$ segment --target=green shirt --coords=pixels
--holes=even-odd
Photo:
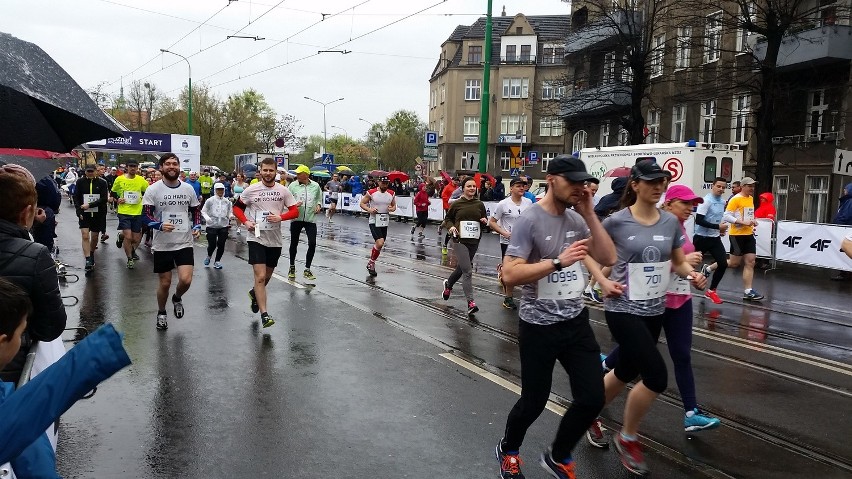
[[[444,227],[448,228],[455,226],[460,233],[460,243],[475,244],[479,242],[482,235],[488,231],[488,227],[481,223],[480,219],[487,217],[486,210],[484,204],[478,198],[468,199],[464,196],[452,203],[446,214],[444,222]],[[465,238],[461,232],[464,226],[462,222],[469,223],[474,223],[480,234],[480,238]]]
[[[288,187],[291,192],[297,201],[302,203],[299,209],[299,216],[296,221],[315,222],[315,209],[316,205],[322,205],[323,198],[321,188],[317,182],[309,180],[307,184],[302,184],[297,181],[293,181]]]
[[[202,195],[210,195],[214,182],[212,177],[204,175],[198,177],[198,181],[200,182],[201,186],[201,191]]]
[[[137,216],[141,215],[143,207],[142,202],[142,196],[148,186],[148,182],[143,177],[136,175],[133,179],[129,179],[126,175],[120,175],[114,182],[111,191],[116,194],[118,198],[124,198],[125,203],[117,205],[117,214]]]

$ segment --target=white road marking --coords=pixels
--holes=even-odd
[[[272,276],[280,281],[287,283],[300,289],[306,289],[306,287],[305,286],[290,280],[289,279],[282,276],[277,273],[273,273]]]

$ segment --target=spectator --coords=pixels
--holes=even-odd
[[[848,183],[843,189],[843,193],[839,200],[839,207],[834,219],[835,224],[848,226],[852,225],[852,183]],[[837,281],[847,281],[852,279],[852,273],[845,271],[841,271],[830,279]],[[843,242],[845,252],[849,253],[845,247],[848,240],[848,236],[846,241]]]
[[[506,197],[505,190],[505,185],[504,187],[502,176],[495,176],[495,185],[493,185],[493,189],[492,194],[493,201],[500,201]]]
[[[493,189],[489,181],[485,180],[481,189],[480,190],[480,201],[493,201]]]
[[[774,198],[772,193],[768,192],[764,192],[759,196],[760,202],[759,206],[755,209],[755,218],[760,219],[760,218],[769,219],[774,222],[776,219],[776,209],[774,205]],[[756,267],[760,269],[769,269],[771,266],[770,260],[763,258],[756,258]]]
[[[45,213],[36,215],[36,219],[33,225],[32,234],[35,241],[47,247],[52,254],[55,250],[54,239],[56,236],[55,232],[57,223],[55,219],[56,214],[59,210],[61,202],[61,195],[57,186],[50,176],[46,176],[36,184],[37,200],[37,206]]]
[[[628,182],[626,177],[617,177],[612,180],[612,192],[601,197],[594,209],[595,212],[599,219],[603,220],[614,212],[620,209],[620,201]]]

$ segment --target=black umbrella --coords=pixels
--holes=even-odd
[[[11,164],[17,164],[29,170],[33,175],[37,181],[52,174],[56,169],[63,165],[66,159],[48,159],[17,155],[0,155],[0,165]]]
[[[27,148],[61,152],[67,152],[84,142],[113,137],[122,136],[120,129],[95,103],[89,96],[48,54],[34,44],[0,32],[0,147]]]

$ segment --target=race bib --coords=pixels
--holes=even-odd
[[[130,191],[125,191],[124,193],[124,197],[125,203],[130,204],[138,204],[140,201],[140,192]]]
[[[747,207],[743,208],[743,216],[742,221],[747,224],[750,224],[755,218],[754,213],[755,209],[751,207]]]
[[[681,277],[677,273],[672,273],[668,287],[666,293],[669,294],[686,295],[691,294],[691,285],[689,280]]]
[[[480,239],[480,223],[476,221],[461,221],[459,234],[460,238],[465,239]]]
[[[670,260],[665,262],[647,263],[628,263],[628,278],[629,300],[634,301],[639,301],[659,298],[664,296],[668,287],[670,276]]]
[[[537,284],[537,298],[551,300],[567,300],[581,298],[585,285],[585,280],[578,262],[559,271],[555,271],[547,276],[539,280]]]
[[[375,226],[378,227],[387,227],[389,224],[389,214],[385,213],[375,214]]]
[[[170,223],[175,226],[172,232],[180,233],[184,233],[189,231],[189,221],[187,213],[179,212],[168,212],[164,214],[163,223]]]
[[[262,211],[257,214],[256,220],[256,231],[267,231],[275,229],[275,224],[268,221],[268,217],[272,213],[267,211]]]
[[[201,184],[202,188],[208,189],[212,187],[211,183],[207,182],[204,182]]]
[[[90,205],[100,200],[100,194],[83,194],[83,202]],[[91,207],[85,212],[93,213],[98,211],[98,207]]]

